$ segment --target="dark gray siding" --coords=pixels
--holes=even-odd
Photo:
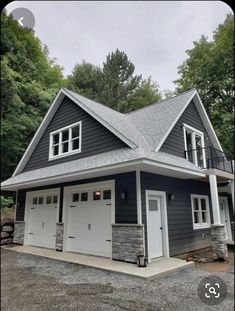
[[[180,118],[172,130],[160,149],[160,151],[164,152],[181,157],[185,158],[185,150],[183,130],[182,126],[184,122],[185,123],[193,127],[204,133],[205,142],[205,146],[212,146],[212,144],[207,132],[202,122],[201,118],[193,101],[192,101],[185,110]]]
[[[72,101],[66,97],[61,104],[58,109],[47,128],[26,165],[23,171],[27,171],[36,169],[69,161],[94,155],[128,146],[118,138],[78,106]],[[77,154],[51,161],[48,161],[49,149],[49,136],[51,132],[81,120],[82,122],[82,152]]]
[[[167,198],[168,231],[169,237],[169,248],[171,256],[181,254],[198,249],[210,246],[210,229],[203,229],[193,230],[191,200],[191,194],[195,194],[208,195],[210,200],[210,194],[209,183],[191,180],[186,180],[163,176],[149,173],[141,172],[142,209],[142,218],[146,228],[146,205],[145,190],[165,191]],[[170,193],[175,194],[175,201],[168,201],[168,194]],[[202,234],[206,233],[204,241],[202,238]],[[210,211],[211,220],[212,222],[212,211]],[[145,234],[147,237],[147,230]]]
[[[116,223],[126,223],[133,224],[137,223],[137,214],[136,191],[136,185],[135,187],[136,177],[135,172],[129,172],[131,173],[126,173],[90,179],[79,181],[70,182],[61,184],[56,184],[52,186],[46,186],[21,190],[18,193],[18,203],[16,215],[16,221],[24,221],[25,201],[25,195],[27,191],[45,190],[45,189],[61,187],[63,192],[63,187],[88,183],[108,180],[115,179],[115,206],[116,208],[115,213],[115,217]],[[59,221],[62,221],[63,206],[64,205],[60,204],[60,217]],[[127,197],[125,200],[121,199],[121,195],[122,191],[127,193]],[[60,198],[63,198],[62,193]]]

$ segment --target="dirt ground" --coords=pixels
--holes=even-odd
[[[95,269],[26,254],[8,250],[5,248],[1,250],[1,311],[48,311],[52,310],[61,311],[153,311],[214,311],[218,310],[229,311],[234,310],[234,270],[232,266],[229,271],[211,273],[195,267],[186,269],[164,278],[148,281],[119,274],[111,273]],[[228,291],[226,299],[218,306],[210,306],[203,303],[199,298],[197,291],[198,285],[203,278],[212,275],[221,277],[226,283],[228,287]]]

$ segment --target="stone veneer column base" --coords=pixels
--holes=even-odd
[[[63,251],[63,241],[64,227],[64,223],[56,223],[56,250],[59,251]]]
[[[117,260],[136,263],[137,261],[137,256],[144,255],[144,225],[132,224],[112,224],[112,259]]]
[[[25,227],[25,222],[23,221],[15,221],[14,229],[14,233],[13,242],[17,244],[24,244]]]
[[[212,245],[212,249],[217,258],[225,259],[228,255],[227,244],[225,243],[226,239],[225,228],[224,230],[224,225],[211,225],[211,229]]]

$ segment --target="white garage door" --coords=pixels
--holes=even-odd
[[[114,207],[114,193],[112,184],[96,183],[96,184],[74,187],[66,190],[66,229],[67,227],[66,233],[67,237],[66,248],[67,251],[89,254],[107,257],[111,257],[112,247],[111,239],[112,233],[111,221]]]
[[[56,233],[56,222],[58,210],[59,198],[59,192],[51,190],[52,191],[36,192],[31,192],[27,193],[26,222],[26,239],[25,244],[30,245],[43,247],[55,249]]]

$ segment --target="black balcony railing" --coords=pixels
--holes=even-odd
[[[212,147],[203,147],[205,148],[190,149],[192,150],[185,151],[185,157],[191,162],[204,169],[216,169],[231,173],[233,174],[233,161],[231,156],[227,155],[223,152],[222,151]]]

